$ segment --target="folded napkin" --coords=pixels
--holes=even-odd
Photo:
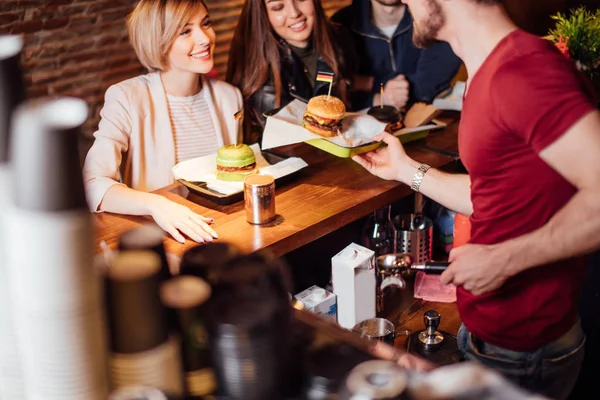
[[[456,302],[456,287],[453,285],[443,285],[440,281],[440,275],[429,275],[419,271],[416,276],[414,287],[414,297],[423,299],[427,301],[449,303]]]
[[[173,175],[176,180],[183,179],[189,182],[205,182],[210,189],[226,195],[234,194],[243,191],[243,182],[227,182],[216,179],[216,154],[212,154],[205,156],[192,159],[179,163],[172,168]],[[268,162],[262,155],[260,148],[257,143],[250,146],[255,154],[257,167],[260,173],[266,175],[271,175],[276,179],[300,170],[308,165],[305,161],[300,158],[292,157],[275,164],[271,165]]]

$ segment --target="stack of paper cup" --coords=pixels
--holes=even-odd
[[[170,396],[183,396],[183,379],[179,341],[168,333],[170,329],[165,308],[160,301],[159,290],[162,278],[161,273],[161,259],[154,251],[145,251],[120,251],[106,275],[106,297],[109,319],[111,353],[109,363],[109,370],[112,386],[116,388],[138,385],[150,386],[158,389]]]
[[[108,395],[106,334],[100,277],[93,273],[93,241],[91,221],[85,197],[78,155],[78,127],[87,119],[87,105],[79,99],[58,98],[33,100],[23,104],[15,113],[12,146],[13,206],[7,216],[7,270],[10,286],[11,306],[21,353],[27,399],[62,400],[104,400]]]
[[[23,45],[22,37],[13,35],[0,35],[0,367],[0,400],[8,399],[17,400],[24,399],[24,387],[21,369],[20,355],[18,348],[10,306],[8,276],[6,272],[6,238],[8,234],[4,220],[4,216],[10,213],[9,208],[12,205],[9,200],[10,188],[10,167],[8,153],[11,119],[14,110],[25,98],[25,90],[19,61]]]
[[[15,331],[16,327],[14,322],[12,300],[10,297],[7,266],[8,261],[7,246],[7,226],[5,216],[9,213],[12,206],[6,199],[8,190],[3,184],[4,180],[2,175],[4,171],[0,170],[0,217],[0,400],[10,399],[11,400],[25,400],[25,386],[23,381],[21,361],[21,355],[19,348],[18,338]]]
[[[5,272],[5,264],[6,260],[3,256],[0,260],[0,277],[0,400],[8,399],[21,400],[25,399],[25,390],[21,368],[21,355],[19,351],[17,339],[15,333],[12,315],[12,310],[10,306],[9,287],[7,280],[8,278]],[[4,211],[6,209],[0,200],[0,206]],[[0,237],[0,241],[5,240]],[[4,244],[0,242],[0,247]]]
[[[133,386],[131,387],[126,387],[116,390],[109,396],[108,400],[168,400],[166,396],[158,389],[142,386]]]

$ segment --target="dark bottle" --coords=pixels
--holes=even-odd
[[[376,257],[381,255],[393,253],[395,240],[394,237],[394,229],[390,217],[391,209],[390,205],[385,207],[373,212],[368,218],[362,231],[361,244],[365,247],[374,251]]]
[[[216,382],[210,360],[210,355],[207,335],[204,322],[204,305],[211,295],[211,289],[208,283],[198,277],[190,276],[177,276],[162,284],[161,289],[161,298],[163,303],[168,308],[172,325],[178,334],[181,345],[181,356],[183,365],[186,399],[191,400],[200,400],[214,394],[216,390]]]

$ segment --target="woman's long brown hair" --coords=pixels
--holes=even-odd
[[[276,96],[275,106],[280,107],[282,87],[279,37],[272,28],[269,20],[264,0],[247,0],[244,5],[232,41],[229,55],[226,81],[238,87],[246,100],[260,89],[270,77],[273,79]],[[319,0],[312,0],[315,11],[315,22],[313,30],[313,41],[315,49],[332,70],[336,78],[336,88],[341,98],[346,101],[346,84],[341,75],[341,65],[344,61],[341,51],[337,52],[332,42],[334,38],[333,28],[326,16]]]

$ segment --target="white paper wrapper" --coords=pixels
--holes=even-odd
[[[460,82],[456,82],[453,88],[445,93],[434,99],[433,104],[437,109],[442,110],[462,111],[463,103],[463,98],[466,88],[466,82],[462,82],[458,81]]]
[[[387,124],[381,122],[369,115],[358,113],[346,113],[346,116],[342,122],[342,128],[341,132],[337,137],[331,138],[326,138],[312,133],[302,127],[302,120],[307,105],[299,100],[295,100],[272,116],[268,117],[263,135],[262,146],[263,150],[302,142],[313,139],[324,139],[332,142],[342,147],[351,148],[372,142],[373,137],[383,132]]]
[[[172,172],[175,179],[183,179],[190,182],[205,182],[209,188],[223,194],[228,195],[243,191],[243,182],[227,182],[216,179],[216,154],[212,154],[207,156],[196,158],[179,163],[172,168]],[[309,165],[300,158],[292,157],[275,164],[271,165],[268,162],[262,155],[260,148],[257,143],[250,146],[255,154],[257,167],[261,174],[271,175],[276,179],[291,174]]]

